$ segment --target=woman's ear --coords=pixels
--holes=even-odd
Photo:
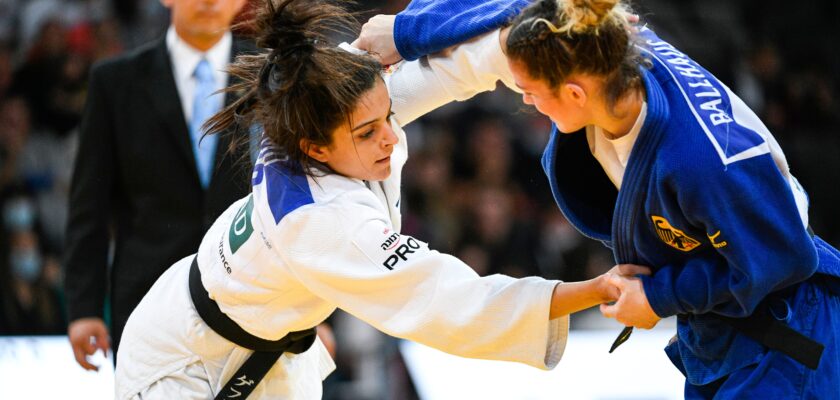
[[[309,141],[305,139],[301,139],[300,144],[301,150],[311,158],[322,163],[327,163],[329,159],[330,152],[327,146],[318,145],[314,144]]]
[[[585,89],[580,85],[572,82],[563,84],[563,92],[572,103],[582,108],[586,104],[587,100],[587,94]]]

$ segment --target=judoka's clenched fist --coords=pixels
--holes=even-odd
[[[638,277],[616,274],[611,274],[607,282],[620,291],[619,299],[613,304],[602,304],[600,307],[602,314],[607,317],[616,319],[617,321],[626,325],[646,329],[651,329],[658,323],[661,318],[653,311],[649,303],[643,287],[642,282]]]
[[[402,56],[398,53],[395,42],[393,32],[395,17],[394,15],[376,15],[363,25],[359,38],[352,43],[352,46],[367,51],[379,59],[380,63],[384,65],[391,65],[401,60]]]

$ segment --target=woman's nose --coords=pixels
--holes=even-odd
[[[386,127],[386,131],[385,133],[383,142],[383,146],[387,146],[396,144],[399,140],[393,128],[392,128],[390,124]]]

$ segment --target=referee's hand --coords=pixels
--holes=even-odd
[[[98,371],[99,367],[90,363],[87,358],[95,353],[97,349],[102,350],[103,356],[107,356],[110,346],[109,333],[102,319],[94,317],[75,319],[68,327],[68,337],[76,360],[79,365],[86,370]]]

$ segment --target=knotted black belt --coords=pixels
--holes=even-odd
[[[201,276],[196,257],[190,266],[189,283],[189,288],[192,301],[200,317],[213,331],[229,341],[240,346],[254,351],[226,384],[215,398],[215,400],[230,399],[246,399],[284,352],[295,354],[301,353],[310,348],[316,337],[315,328],[291,333],[276,341],[271,341],[260,338],[248,333],[221,311],[217,303],[210,298],[201,281]]]
[[[792,328],[784,322],[778,320],[773,316],[767,305],[756,309],[754,313],[746,317],[736,318],[719,315],[713,315],[728,324],[737,331],[747,336],[768,348],[782,353],[813,370],[817,369],[824,349],[824,345],[806,336]],[[808,280],[823,285],[833,295],[840,295],[840,278],[821,274],[816,274]],[[614,342],[609,352],[612,353],[616,348],[627,340],[632,332],[633,327],[625,327]]]

